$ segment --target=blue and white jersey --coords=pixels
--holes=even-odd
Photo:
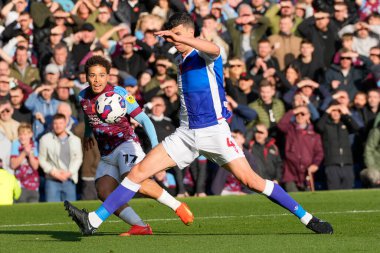
[[[184,58],[180,54],[176,59],[179,71],[177,80],[179,88],[181,102],[180,121],[181,126],[189,127],[191,129],[195,129],[207,127],[215,125],[220,121],[229,118],[232,114],[227,109],[227,103],[223,86],[223,65],[221,57],[219,56],[215,59],[204,53],[195,49]]]

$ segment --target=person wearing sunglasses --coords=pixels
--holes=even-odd
[[[12,117],[13,113],[13,109],[9,101],[5,101],[0,104],[0,130],[10,141],[14,141],[18,138],[18,134],[17,130],[20,123],[13,119]]]
[[[324,156],[321,138],[319,134],[314,131],[314,127],[311,123],[309,110],[307,106],[299,106],[287,112],[278,123],[278,129],[284,133],[286,141],[285,148],[284,168],[282,180],[287,191],[303,191],[307,190],[308,183],[306,179],[309,173],[315,173],[319,168]]]

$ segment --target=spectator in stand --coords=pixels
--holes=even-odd
[[[91,50],[95,49],[99,41],[96,37],[96,33],[95,29],[93,25],[89,23],[84,23],[78,32],[69,36],[64,39],[64,42],[68,45],[69,51],[70,51],[75,65],[78,66],[82,60]]]
[[[155,66],[155,72],[154,77],[153,75],[151,79],[144,87],[143,85],[142,90],[143,96],[146,101],[150,101],[153,96],[162,94],[162,89],[161,91],[160,86],[166,81],[173,78],[170,76],[176,73],[174,64],[167,58],[164,56],[157,56],[156,59],[154,66]]]
[[[114,26],[110,23],[112,9],[111,11],[110,7],[105,3],[101,3],[99,7],[94,11],[86,21],[87,22],[91,23],[94,27],[96,32],[96,36],[97,38],[101,38],[107,31],[111,30]],[[115,33],[112,37],[113,40],[118,41],[119,37]]]
[[[279,33],[271,35],[268,39],[273,47],[272,55],[278,60],[279,68],[281,71],[292,62],[299,56],[300,52],[301,43],[302,39],[292,34],[291,30],[295,26],[292,17],[288,16],[282,16],[279,21]]]
[[[174,79],[172,79],[165,81],[161,86],[161,90],[162,88],[164,93],[162,96],[164,99],[166,107],[165,116],[169,117],[172,121],[175,126],[178,127],[180,122],[179,120],[180,106],[180,100],[178,92],[178,85]]]
[[[239,6],[238,11],[239,15],[237,18],[229,19],[226,24],[228,32],[230,33],[232,40],[232,55],[235,57],[241,58],[245,61],[254,56],[254,52],[257,48],[258,41],[264,36],[269,24],[269,20],[265,17],[261,17],[257,19],[253,14],[251,7],[247,4],[244,3]]]
[[[66,200],[72,201],[76,201],[76,185],[78,181],[78,172],[82,163],[83,157],[80,139],[71,132],[66,129],[67,122],[65,116],[61,114],[57,114],[53,116],[52,126],[53,130],[43,136],[40,141],[39,157],[41,166],[46,175],[46,181],[45,185],[47,202],[58,202]]]
[[[342,189],[350,189],[353,187],[354,179],[353,160],[349,135],[358,131],[359,127],[355,120],[351,117],[349,109],[345,106],[340,104],[337,102],[333,102],[323,115],[316,125],[316,129],[321,133],[322,137],[325,155],[325,159],[324,161],[327,183],[327,187],[329,190]]]
[[[3,205],[12,205],[14,200],[16,200],[20,197],[21,193],[21,189],[20,184],[13,174],[10,173],[4,169],[3,162],[0,157],[0,192],[3,194],[0,194],[0,206]]]
[[[40,75],[38,69],[30,64],[28,61],[28,50],[26,47],[22,46],[18,46],[15,53],[15,60],[11,67],[10,77],[13,77],[30,86],[32,86],[36,83],[40,81]]]
[[[18,135],[17,133],[17,129],[20,123],[13,119],[12,117],[13,113],[13,109],[9,101],[5,101],[1,103],[0,104],[0,132],[2,132],[6,137],[8,140],[12,141],[16,140]]]
[[[77,1],[76,1],[74,6],[70,13],[77,16],[84,22],[89,18],[90,14],[96,10],[96,8],[90,0],[79,0]]]
[[[329,67],[332,61],[334,55],[337,50],[339,38],[337,34],[339,29],[330,21],[330,15],[327,11],[321,10],[316,12],[313,16],[304,20],[298,27],[298,31],[302,37],[307,39],[313,43],[315,49],[313,53],[313,58],[320,58],[323,64],[324,68]]]
[[[151,113],[148,115],[152,122],[156,130],[158,142],[160,142],[175,131],[175,127],[173,124],[171,119],[165,116],[166,107],[164,99],[160,96],[154,96],[151,100]],[[183,181],[183,171],[176,166],[171,169],[174,171],[177,189],[176,193],[177,197],[183,197],[188,196]]]
[[[59,77],[59,72],[58,68],[54,65],[48,65],[45,69],[45,82],[35,89],[35,90],[28,98],[25,102],[25,106],[32,112],[33,116],[33,129],[35,140],[39,140],[42,135],[48,128],[51,122],[53,116],[56,114],[59,102],[59,101],[54,98],[53,97],[54,88]]]
[[[33,89],[29,86],[16,79],[12,77],[9,77],[11,72],[9,65],[7,62],[0,60],[0,78],[2,86],[0,88],[0,100],[9,100],[10,97],[10,93],[9,95],[10,89],[11,89],[15,87],[19,87],[22,91],[24,95],[24,101],[28,96],[29,94],[33,92]]]
[[[228,110],[232,112],[232,115],[227,121],[230,127],[230,129],[238,130],[244,134],[245,135],[247,134],[247,130],[246,125],[253,120],[257,118],[257,113],[252,109],[246,105],[237,103],[233,98],[227,95],[226,98],[228,103],[227,106]]]
[[[135,78],[145,70],[147,66],[146,60],[150,58],[151,52],[149,47],[145,45],[144,49],[140,50],[137,52],[134,51],[134,47],[136,44],[136,40],[137,40],[135,36],[129,34],[125,36],[122,40],[123,46],[123,51],[118,55],[112,58],[113,66],[130,74]]]
[[[34,22],[33,22],[37,29],[38,28],[43,28],[49,22],[49,18],[52,17],[53,13],[58,9],[60,8],[60,6],[58,2],[54,2],[51,0],[43,0],[45,1],[38,2],[36,1],[31,3],[30,8],[31,17],[32,17]]]
[[[284,94],[283,99],[288,106],[292,105],[293,101],[295,95],[298,94],[305,97],[307,102],[313,104],[314,108],[319,109],[317,110],[323,111],[327,109],[332,100],[332,97],[328,90],[323,86],[321,86],[316,82],[308,78],[305,78],[299,82],[294,86],[286,93]],[[311,108],[308,109],[311,111]]]
[[[339,32],[339,36],[342,36],[343,34],[350,33],[354,34],[353,43],[352,47],[354,51],[358,53],[359,55],[363,55],[367,57],[369,56],[370,48],[375,47],[373,46],[378,46],[379,42],[380,31],[380,27],[375,25],[370,25],[365,22],[361,21],[352,25],[348,25],[342,28]]]
[[[364,65],[360,68],[353,66],[353,58],[358,55],[345,49],[342,49],[340,53],[340,65],[333,65],[326,71],[324,84],[329,90],[332,93],[337,90],[344,90],[348,92],[351,100],[352,99],[358,90],[362,90],[361,83],[369,71],[369,66]]]
[[[145,101],[140,91],[138,86],[138,82],[134,77],[130,76],[129,76],[125,78],[124,79],[123,87],[128,91],[128,94],[132,95],[136,100],[138,104],[142,107],[144,106],[145,102]]]
[[[83,120],[83,114],[79,104],[79,100],[78,102],[77,97],[79,90],[74,87],[74,90],[73,87],[73,83],[69,80],[65,78],[60,78],[58,82],[58,84],[55,90],[55,98],[61,102],[65,102],[66,103],[70,106],[73,118],[75,118],[77,122],[79,120]]]
[[[322,77],[324,76],[323,71],[323,63],[320,59],[320,57],[315,57],[314,58],[313,53],[315,49],[313,43],[307,39],[303,39],[301,43],[300,50],[300,54],[299,56],[292,64],[300,69],[301,75],[303,77],[307,77],[317,82],[320,82]]]
[[[256,165],[255,169],[259,175],[263,178],[271,180],[278,184],[281,180],[282,176],[282,161],[279,150],[275,143],[277,141],[273,138],[268,138],[268,131],[264,124],[257,124],[254,128],[254,134],[253,143],[250,148]]]
[[[292,1],[290,0],[282,0],[277,4],[273,4],[264,15],[271,21],[270,24],[269,28],[271,32],[271,34],[278,34],[280,31],[280,25],[279,27],[281,17],[287,16],[292,18],[293,20],[294,18],[294,24],[291,30],[291,34],[296,34],[298,25],[302,22],[302,18],[299,17],[294,15],[295,13],[295,6],[294,6]]]
[[[70,55],[69,54],[68,49],[65,43],[61,42],[54,47],[53,51],[53,55],[50,61],[51,63],[55,64],[58,68],[60,72],[60,77],[63,78],[67,78],[71,80],[75,79],[75,75],[76,67]]]
[[[33,139],[33,133],[32,126],[28,123],[21,123],[17,130],[18,134],[18,138],[12,142],[11,159],[10,158],[11,167],[15,172],[15,176],[19,181],[21,185],[22,189],[22,193],[20,197],[17,202],[19,203],[24,202],[30,203],[39,201],[39,184],[40,186],[38,170],[39,164],[37,143]]]
[[[157,15],[164,19],[165,21],[165,23],[168,19],[173,13],[173,11],[170,5],[172,1],[166,0],[159,0],[154,7],[151,12],[152,14]]]
[[[2,33],[2,40],[4,44],[11,40],[12,38],[16,38],[18,36],[22,36],[26,38],[28,38],[28,44],[32,44],[33,38],[33,20],[28,12],[24,11],[20,13],[18,18],[7,26],[5,28],[3,32]]]
[[[25,0],[12,0],[14,1],[9,1],[7,4],[2,7],[1,12],[1,16],[5,18],[4,23],[5,26],[7,26],[11,24],[12,22],[17,21],[19,17],[22,12],[26,11],[27,5],[28,7],[28,2]]]
[[[225,87],[226,93],[234,99],[236,100],[238,99],[237,95],[238,91],[238,85],[241,74],[247,72],[245,64],[240,58],[236,57],[233,57],[229,59],[229,60],[226,67],[227,67],[224,72],[225,82]]]
[[[320,135],[315,132],[313,126],[310,122],[310,112],[306,106],[300,106],[287,112],[278,123],[278,129],[285,134],[286,144],[285,148],[284,169],[282,180],[284,182],[286,191],[290,192],[295,191],[303,191],[308,189],[308,183],[306,179],[308,175],[313,174],[317,171],[323,159],[324,154]]]
[[[201,29],[200,36],[200,38],[210,41],[214,43],[219,46],[221,50],[220,53],[222,58],[223,64],[225,64],[229,55],[229,45],[219,36],[218,31],[218,24],[216,18],[210,14],[204,17],[203,18],[203,25]]]
[[[10,164],[11,146],[11,142],[0,130],[0,147],[1,145],[0,154],[0,159],[2,162],[2,168],[8,171],[9,173],[14,174],[14,171],[11,169]]]
[[[374,13],[380,13],[380,4],[378,1],[374,0],[354,0],[358,7],[359,5],[359,10],[360,20],[365,20],[369,17]]]
[[[78,120],[74,117],[73,117],[71,108],[70,104],[69,104],[65,102],[60,102],[57,109],[57,113],[60,114],[64,115],[66,118],[67,126],[66,124],[66,129],[73,132],[75,128],[76,128],[78,124]]]
[[[112,3],[113,16],[117,23],[126,23],[131,24],[131,31],[135,31],[139,19],[142,15],[141,14],[147,11],[146,7],[145,6],[145,2],[143,3],[142,1],[136,0],[131,0],[129,1],[116,1]]]
[[[378,126],[372,129],[369,134],[365,148],[364,156],[366,168],[362,171],[361,171],[360,175],[362,182],[365,187],[380,187],[380,166],[379,168],[380,160],[380,127]]]
[[[10,90],[10,102],[12,106],[14,111],[12,117],[15,120],[21,123],[22,122],[32,124],[32,114],[30,110],[26,108],[25,104],[24,95],[21,88],[17,86]]]
[[[274,97],[276,90],[275,86],[271,85],[268,81],[264,79],[260,84],[259,88],[259,92],[260,98],[255,101],[248,106],[253,109],[257,112],[257,119],[253,121],[249,124],[249,128],[258,123],[263,123],[269,130],[269,136],[276,136],[277,128],[277,124],[284,114],[285,113],[285,109],[284,105],[282,101]]]
[[[334,10],[333,17],[331,21],[332,22],[335,24],[338,29],[342,29],[344,26],[355,23],[358,19],[358,17],[357,13],[353,14],[350,15],[347,4],[344,2],[334,2],[334,7],[333,5]]]
[[[272,49],[271,42],[267,39],[261,39],[258,43],[257,55],[249,60],[247,64],[247,68],[251,71],[248,72],[252,75],[255,76],[255,82],[258,83],[264,78],[264,74],[266,70],[273,68],[276,72],[280,70],[279,64],[277,58],[273,57],[272,54]]]

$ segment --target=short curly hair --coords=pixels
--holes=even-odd
[[[101,66],[105,68],[108,75],[110,73],[111,65],[111,63],[105,58],[101,56],[97,56],[97,55],[88,59],[85,64],[85,72],[87,76],[89,73],[89,69],[94,66]]]

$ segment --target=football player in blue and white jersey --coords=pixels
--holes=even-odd
[[[171,135],[165,138],[163,142],[150,151],[142,161],[134,166],[128,175],[116,189],[95,212],[88,213],[84,212],[74,214],[78,220],[77,224],[89,231],[97,228],[116,209],[131,199],[141,186],[141,182],[159,172],[176,165],[181,168],[188,166],[194,159],[201,155],[218,164],[228,170],[245,185],[251,189],[266,196],[272,201],[290,211],[308,228],[317,233],[332,234],[334,230],[330,224],[315,217],[306,211],[276,183],[262,178],[252,170],[243,153],[232,137],[226,119],[231,116],[227,108],[227,103],[223,86],[223,70],[219,47],[213,43],[194,37],[194,24],[190,16],[186,13],[175,13],[169,19],[166,30],[154,33],[172,43],[180,54],[175,61],[179,68],[178,79],[181,101],[180,127]]]

